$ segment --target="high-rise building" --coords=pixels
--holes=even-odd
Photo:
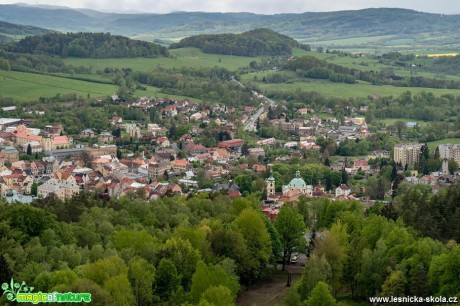
[[[419,162],[420,154],[423,144],[417,143],[407,143],[405,144],[396,144],[394,148],[394,161],[397,163],[401,163],[402,167],[407,165],[412,166],[417,163]]]
[[[460,164],[460,144],[442,144],[440,145],[439,146],[439,152],[441,160],[445,159],[450,160],[448,159],[453,159],[459,166]]]

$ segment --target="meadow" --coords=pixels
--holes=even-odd
[[[129,68],[140,71],[147,71],[162,67],[166,68],[197,67],[222,67],[234,71],[241,67],[248,67],[251,61],[260,61],[262,57],[245,57],[203,53],[200,49],[194,48],[170,49],[170,57],[148,58],[94,59],[86,58],[65,58],[64,62],[68,65],[91,67],[92,74],[76,75],[65,74],[47,75],[0,71],[0,96],[13,98],[22,101],[54,96],[58,93],[63,94],[73,92],[86,97],[89,93],[92,97],[107,96],[116,92],[117,87],[110,84],[111,80],[95,73],[103,70],[107,67],[114,68]],[[395,87],[386,85],[380,86],[364,82],[353,84],[335,83],[323,80],[303,79],[296,78],[295,73],[287,71],[267,71],[241,75],[242,82],[247,84],[252,83],[256,85],[263,91],[267,92],[281,90],[293,91],[297,90],[318,92],[327,96],[340,97],[366,97],[370,95],[389,96],[396,96],[408,90],[414,93],[424,91],[429,91],[437,95],[449,94],[460,95],[460,90],[421,88]],[[310,55],[321,58],[333,63],[356,69],[379,71],[390,68],[398,75],[407,76],[416,75],[434,78],[440,76],[433,73],[420,71],[412,72],[406,69],[387,65],[379,63],[377,59],[371,59],[364,57],[340,56],[336,54],[294,49],[292,53],[296,56]],[[293,79],[288,83],[268,84],[261,82],[264,76],[278,72]],[[178,99],[186,99],[186,97],[162,94],[160,89],[147,85],[145,91],[136,91],[134,96],[167,96]],[[441,76],[445,78],[460,80],[458,76]],[[197,102],[201,101],[194,99],[188,99]]]
[[[109,59],[74,58],[67,58],[63,61],[68,65],[91,67],[93,73],[99,70],[103,70],[107,67],[116,68],[131,68],[140,71],[149,71],[159,67],[168,68],[195,67],[223,67],[232,71],[236,70],[240,67],[247,67],[251,61],[257,60],[259,58],[203,53],[199,48],[183,48],[179,49],[170,50],[170,58],[161,57],[155,58],[131,58]]]
[[[438,89],[414,87],[396,87],[389,85],[374,85],[364,82],[358,82],[354,84],[336,83],[325,80],[306,79],[305,81],[297,81],[290,83],[263,83],[259,81],[254,81],[254,76],[257,76],[258,80],[262,80],[263,74],[250,73],[252,74],[242,75],[242,83],[251,83],[255,85],[264,92],[283,91],[294,91],[298,90],[305,91],[314,91],[326,96],[352,98],[355,97],[366,97],[371,95],[386,96],[397,96],[407,91],[411,91],[412,93],[425,92],[431,92],[437,96],[447,94],[460,95],[460,90],[450,89]]]
[[[114,94],[117,90],[117,86],[110,84],[105,84],[72,79],[67,75],[57,76],[29,73],[9,71],[0,71],[0,97],[12,98],[18,101],[27,101],[36,100],[40,97],[52,97],[58,94],[65,95],[63,94],[75,93],[84,97],[88,97],[88,93],[92,97],[105,97]],[[159,88],[151,86],[145,86],[147,90],[138,90],[133,93],[138,97],[144,96],[167,97],[181,100],[186,99],[197,102],[201,101],[197,99],[193,99],[181,96],[171,95],[161,93]],[[96,78],[96,76],[86,75],[88,78],[92,77]]]

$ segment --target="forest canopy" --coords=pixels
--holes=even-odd
[[[292,53],[292,49],[299,46],[298,42],[291,38],[268,29],[257,29],[238,34],[198,35],[182,39],[179,43],[173,44],[169,47],[172,49],[187,47],[195,47],[199,48],[206,53],[212,53],[232,55],[243,56],[280,55],[287,55]]]
[[[40,53],[65,57],[98,58],[115,58],[138,57],[147,57],[168,56],[168,49],[157,44],[138,40],[133,40],[126,37],[115,35],[108,33],[69,33],[65,34],[59,33],[51,33],[39,36],[30,36],[21,40],[14,46],[12,51],[22,53]]]

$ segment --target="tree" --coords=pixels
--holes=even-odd
[[[6,282],[10,280],[12,278],[13,274],[7,261],[6,260],[5,255],[2,253],[0,253],[0,282]]]
[[[112,305],[123,306],[130,306],[134,304],[134,295],[133,297],[131,286],[127,277],[126,274],[122,274],[113,277],[106,281],[104,285],[104,289],[112,296],[112,300],[116,302]]]
[[[221,285],[217,286],[212,286],[210,287],[204,292],[200,301],[200,306],[202,302],[206,302],[210,304],[210,305],[221,306],[230,306],[235,305],[234,302],[234,298],[229,288],[228,288],[224,286]]]
[[[30,156],[32,155],[32,148],[30,142],[27,147],[27,149],[26,154]]]
[[[176,140],[177,138],[177,128],[175,124],[172,124],[168,132],[168,137],[173,140]]]
[[[300,281],[298,282],[297,290],[300,296],[301,302],[309,298],[311,292],[320,281],[327,283],[330,281],[331,273],[331,268],[324,255],[319,257],[314,253],[307,262]]]
[[[242,211],[239,216],[235,219],[234,223],[243,237],[248,251],[244,256],[242,267],[241,276],[243,282],[248,285],[262,276],[269,261],[270,255],[272,252],[269,234],[263,221],[261,213],[250,208]]]
[[[178,275],[177,270],[174,264],[171,260],[163,258],[160,262],[156,271],[155,275],[155,279],[153,285],[153,290],[154,294],[158,296],[162,301],[168,301],[169,297],[179,288],[180,282],[180,278]]]
[[[142,258],[133,258],[129,263],[129,276],[132,286],[136,305],[140,306],[147,305],[151,305],[153,296],[152,290],[153,282],[155,278],[155,270],[154,266],[149,264],[146,259]]]
[[[459,169],[459,165],[457,163],[454,159],[449,159],[448,162],[448,169],[450,174],[453,175],[455,171],[457,171]]]
[[[405,294],[405,290],[406,280],[404,274],[400,271],[394,271],[389,275],[385,281],[382,286],[382,291],[380,295],[381,296],[385,297],[394,296],[404,296]]]
[[[5,59],[0,59],[0,70],[10,71],[11,69],[11,67],[9,61]]]
[[[206,264],[201,261],[197,263],[197,267],[192,279],[192,284],[190,292],[191,297],[192,301],[196,303],[202,298],[204,293],[210,288],[215,288],[221,286],[229,290],[229,294],[231,299],[230,302],[233,303],[235,299],[239,289],[239,284],[237,279],[234,275],[230,275],[222,268],[218,266],[212,265],[207,266]]]
[[[194,249],[188,240],[185,240],[179,237],[173,237],[168,239],[165,243],[161,248],[159,253],[160,257],[166,258],[172,261],[174,265],[180,274],[181,283],[185,290],[189,289],[195,269],[197,263],[200,259],[200,256],[198,250]]]
[[[346,185],[347,183],[348,185],[348,174],[345,168],[346,167],[342,168],[341,175],[342,179],[342,183]]]
[[[275,227],[280,237],[282,247],[283,255],[283,267],[282,269],[284,272],[286,261],[290,261],[291,253],[298,250],[302,251],[301,247],[305,248],[305,244],[304,231],[305,227],[304,225],[302,216],[293,208],[287,205],[283,205],[275,221]]]
[[[307,301],[305,305],[308,306],[334,306],[336,305],[336,301],[330,292],[327,284],[321,281],[320,281],[313,290],[310,297]]]

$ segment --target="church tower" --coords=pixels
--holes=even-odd
[[[267,182],[267,197],[275,193],[275,180],[272,173],[271,174],[269,178],[268,178],[266,182]]]
[[[446,158],[445,157],[442,161],[442,173],[443,175],[447,175],[451,174],[449,172],[448,163],[448,159]]]

